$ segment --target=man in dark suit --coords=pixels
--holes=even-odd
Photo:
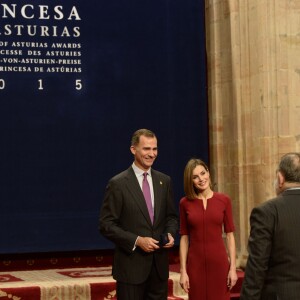
[[[100,214],[100,232],[115,244],[113,268],[113,277],[117,282],[117,299],[122,300],[166,300],[168,292],[168,278],[169,274],[168,251],[174,244],[174,238],[178,228],[178,218],[174,204],[172,186],[170,177],[151,168],[157,156],[157,138],[152,131],[145,129],[140,129],[133,134],[130,149],[134,157],[134,162],[128,169],[110,179],[107,186]],[[149,203],[145,203],[148,196],[143,194],[144,184],[150,187]],[[162,234],[165,239],[165,244],[159,244]]]
[[[288,153],[282,157],[277,171],[275,184],[276,188],[277,197],[264,203],[258,207],[253,209],[250,219],[251,229],[248,245],[248,250],[249,254],[241,293],[240,300],[300,300],[300,153]]]

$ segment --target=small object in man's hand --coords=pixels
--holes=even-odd
[[[169,238],[167,233],[162,234],[160,236],[159,244],[162,248],[164,246],[169,242]]]

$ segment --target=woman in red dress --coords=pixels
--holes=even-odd
[[[180,283],[182,287],[189,295],[190,300],[230,300],[230,289],[236,284],[237,278],[235,258],[236,254],[234,234],[234,226],[232,214],[231,200],[227,195],[213,191],[211,187],[210,174],[207,166],[202,160],[196,159],[191,159],[187,164],[184,171],[184,189],[186,196],[180,200],[180,274]],[[223,239],[223,230],[226,234],[227,251]]]

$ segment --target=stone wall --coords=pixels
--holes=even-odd
[[[247,257],[247,243],[249,231],[249,215],[254,206],[275,196],[273,184],[278,160],[282,154],[292,151],[300,151],[300,0],[279,1],[269,0],[205,0],[206,10],[206,39],[208,75],[209,126],[210,138],[210,164],[212,176],[216,184],[216,190],[226,193],[232,197],[236,231],[238,266],[244,267]]]

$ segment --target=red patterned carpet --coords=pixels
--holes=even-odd
[[[111,267],[98,267],[94,268],[88,267],[83,268],[55,269],[3,272],[0,272],[0,300],[116,300],[115,283],[111,276]],[[188,299],[187,295],[184,293],[179,284],[179,275],[178,271],[179,267],[178,264],[170,266],[169,293],[168,300],[179,300]],[[242,272],[239,272],[240,280],[235,292],[233,291],[231,299],[238,299],[238,294],[242,279]]]
[[[0,300],[10,299],[15,300],[102,300],[112,300],[116,299],[115,294],[115,283],[111,276],[111,267],[98,267],[96,268],[83,268],[61,269],[38,270],[26,271],[13,271],[9,273],[0,272]],[[169,295],[168,300],[173,300],[188,299],[183,293],[179,285],[179,273],[170,271],[169,288]]]

